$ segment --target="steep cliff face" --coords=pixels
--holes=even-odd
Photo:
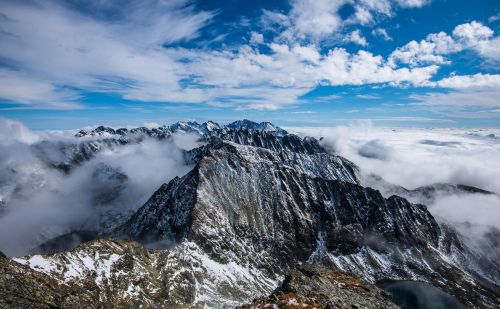
[[[211,150],[190,173],[180,179],[176,178],[156,192],[151,200],[136,213],[119,231],[118,235],[125,233],[136,239],[157,240],[173,237],[177,241],[186,237],[198,239],[207,245],[213,242],[222,243],[227,239],[238,240],[248,238],[254,246],[273,249],[279,258],[289,257],[290,262],[307,259],[317,245],[317,240],[323,235],[330,251],[349,253],[363,245],[365,235],[370,234],[374,239],[378,237],[402,246],[420,245],[429,242],[438,246],[439,226],[423,206],[413,205],[401,198],[384,199],[377,191],[364,188],[357,184],[356,177],[351,168],[343,165],[341,160],[332,156],[318,157],[309,161],[300,160],[298,155],[292,160],[284,154],[275,156],[273,152],[255,148],[225,143],[220,148]],[[215,243],[209,251],[217,250]],[[331,169],[319,169],[328,165]],[[245,247],[249,245],[237,244]]]
[[[252,209],[257,216],[271,216],[276,203],[280,202],[278,198],[286,198],[287,194],[297,194],[290,186],[291,182],[301,177],[336,180],[353,183],[358,183],[357,168],[350,162],[340,157],[321,153],[310,156],[286,151],[278,153],[266,149],[239,145],[234,143],[224,142],[208,148],[194,169],[182,178],[176,178],[161,187],[143,207],[136,212],[127,223],[116,231],[115,235],[128,235],[136,239],[147,239],[156,240],[171,237],[178,241],[187,235],[193,209],[197,203],[214,203],[237,210],[240,204],[250,212],[245,214],[251,216]],[[270,222],[264,222],[261,217],[244,219],[251,225],[257,224],[261,227]],[[234,216],[230,208],[219,216]],[[292,196],[298,204],[303,196]],[[286,177],[296,177],[293,180]],[[262,230],[264,235],[268,230]],[[214,205],[209,209],[216,209]],[[273,237],[270,233],[267,237]]]
[[[123,224],[100,236],[136,240],[150,249],[133,242],[104,240],[86,243],[72,251],[49,255],[34,255],[14,260],[61,282],[81,287],[90,282],[98,292],[99,301],[106,304],[181,307],[228,307],[249,303],[257,296],[269,295],[289,271],[306,264],[342,270],[372,283],[382,279],[415,280],[430,282],[458,298],[466,305],[493,308],[500,302],[498,288],[500,274],[498,261],[487,259],[465,246],[460,237],[451,227],[437,223],[424,205],[414,204],[399,196],[384,197],[379,191],[363,186],[358,167],[347,159],[329,154],[314,138],[300,138],[268,124],[250,124],[244,121],[223,127],[212,123],[201,124],[187,123],[146,134],[168,136],[173,130],[198,131],[207,144],[185,153],[185,160],[195,165],[191,171],[164,184]],[[96,133],[107,137],[119,135],[128,139],[131,131],[104,129]],[[141,135],[151,129],[140,129]]]
[[[474,263],[476,257],[464,247],[453,230],[441,228],[424,205],[412,204],[403,198],[395,196],[385,199],[378,191],[358,185],[355,174],[350,173],[351,169],[339,163],[330,173],[300,160],[287,160],[287,155],[277,155],[271,151],[227,143],[209,151],[189,174],[164,186],[118,231],[117,235],[126,235],[142,242],[168,241],[173,243],[185,239],[197,243],[213,258],[223,263],[234,261],[278,273],[291,266],[305,261],[330,264],[373,282],[386,278],[430,281],[456,295],[460,293],[464,302],[494,304],[496,296],[474,279],[473,272],[467,269]],[[331,156],[323,166],[332,165],[338,158]],[[459,292],[466,287],[467,293]],[[322,164],[317,157],[314,162]]]

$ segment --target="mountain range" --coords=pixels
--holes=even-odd
[[[31,148],[46,165],[69,174],[78,166],[103,152],[142,143],[149,139],[169,141],[179,134],[195,134],[199,146],[182,152],[183,161],[191,167],[187,173],[161,185],[145,203],[127,214],[110,210],[92,230],[81,228],[48,240],[33,249],[30,255],[0,259],[0,306],[37,308],[76,307],[213,308],[245,306],[302,304],[335,308],[358,307],[382,308],[397,307],[376,284],[384,280],[425,281],[453,296],[467,307],[494,308],[500,304],[500,261],[470,247],[455,227],[435,219],[425,206],[436,194],[450,191],[477,194],[495,194],[478,188],[456,184],[437,184],[412,190],[388,183],[376,175],[367,176],[352,162],[336,154],[315,138],[295,135],[268,122],[259,123],[243,120],[228,124],[185,122],[153,128],[115,129],[103,126],[77,132],[71,141],[41,141]],[[95,176],[112,185],[102,188],[94,198],[96,204],[105,204],[116,197],[128,176],[107,166],[101,166]],[[311,294],[312,286],[322,295]],[[39,290],[41,285],[48,286],[46,291]]]

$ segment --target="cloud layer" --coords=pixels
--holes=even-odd
[[[500,163],[496,159],[500,154],[500,146],[499,131],[494,129],[447,129],[387,128],[375,127],[368,122],[361,122],[346,126],[340,126],[333,128],[293,128],[294,130],[318,137],[323,137],[326,142],[333,146],[336,152],[352,160],[369,173],[374,173],[395,184],[401,185],[410,189],[438,182],[457,183],[474,186],[500,193]],[[359,153],[360,149],[369,149],[373,156],[364,156]],[[388,156],[388,160],[375,160],[370,157]]]
[[[50,166],[39,154],[40,148],[54,158],[63,156],[58,147],[58,142],[69,143],[78,143],[74,137],[48,136],[39,136],[25,128],[22,124],[5,119],[0,118],[0,128],[8,128],[1,131],[0,157],[0,250],[10,255],[26,254],[29,250],[52,238],[77,230],[104,231],[117,223],[143,204],[159,186],[176,176],[185,174],[191,167],[185,165],[181,150],[191,148],[196,145],[196,137],[189,135],[176,135],[171,142],[150,140],[134,145],[129,145],[103,151],[92,159],[72,169],[69,174]],[[42,139],[52,142],[39,144]]]
[[[300,104],[303,96],[319,86],[370,85],[388,85],[394,87],[431,87],[457,89],[498,86],[498,75],[486,74],[451,76],[440,81],[435,81],[439,68],[449,63],[448,55],[467,50],[473,51],[486,60],[499,61],[498,38],[490,28],[476,21],[457,25],[450,35],[443,32],[429,34],[424,40],[411,42],[384,56],[365,50],[371,44],[358,26],[375,27],[378,20],[393,17],[399,10],[424,7],[431,2],[422,0],[372,1],[364,0],[350,1],[344,0],[328,1],[292,0],[289,12],[263,11],[263,23],[277,28],[277,33],[249,31],[247,44],[218,49],[194,48],[185,47],[182,43],[193,42],[217,16],[218,12],[198,9],[192,2],[184,0],[169,1],[143,0],[117,5],[107,1],[97,2],[83,2],[80,6],[58,1],[36,1],[30,2],[5,1],[0,4],[1,47],[0,57],[9,64],[0,68],[0,98],[15,104],[17,109],[78,109],[85,108],[81,98],[86,92],[109,93],[133,101],[186,103],[200,103],[237,109],[276,109],[284,106]],[[385,29],[374,27],[373,34],[387,40],[392,40]],[[353,8],[353,14],[341,18],[340,10],[347,5]],[[341,46],[350,42],[360,47],[356,52]]]
[[[452,225],[461,232],[466,242],[472,247],[493,258],[500,256],[500,249],[494,243],[497,239],[500,228],[500,172],[500,129],[439,129],[385,128],[375,127],[368,123],[358,123],[350,126],[343,126],[332,128],[288,128],[297,132],[322,138],[325,145],[334,152],[344,156],[358,164],[365,175],[372,173],[382,177],[388,182],[411,189],[436,183],[466,184],[495,192],[497,195],[471,194],[452,192],[444,192],[437,195],[431,204],[427,205],[429,210],[438,220]],[[384,184],[378,184],[383,188]]]

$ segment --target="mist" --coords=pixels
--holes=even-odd
[[[144,204],[156,189],[174,177],[187,173],[193,167],[185,165],[182,151],[198,146],[198,136],[190,134],[175,134],[172,139],[160,141],[153,139],[147,139],[138,144],[130,144],[101,151],[91,159],[72,168],[69,173],[51,166],[38,155],[41,147],[54,160],[63,155],[53,143],[41,143],[41,141],[72,143],[78,143],[79,139],[60,133],[40,133],[32,132],[20,123],[0,117],[0,146],[0,250],[10,256],[27,254],[30,250],[51,239],[75,231],[93,231],[106,232],[127,218],[131,213]]]
[[[300,135],[308,135],[320,138],[325,148],[335,154],[341,155],[356,163],[360,167],[365,184],[380,190],[384,195],[387,183],[370,181],[368,176],[373,174],[381,177],[390,184],[402,186],[411,189],[436,183],[463,184],[490,191],[495,194],[484,194],[460,192],[438,192],[433,200],[427,205],[429,210],[438,221],[452,225],[460,232],[471,247],[491,250],[487,254],[500,256],[500,246],[492,247],[492,242],[499,241],[500,215],[500,142],[498,129],[390,128],[376,127],[367,121],[346,126],[327,128],[286,128]]]
[[[291,132],[322,138],[322,143],[326,145],[333,153],[341,155],[358,164],[365,173],[372,173],[382,177],[387,181],[410,189],[434,183],[459,183],[478,187],[487,190],[500,193],[500,140],[493,137],[499,135],[499,129],[450,129],[428,128],[391,128],[377,127],[368,122],[362,122],[347,126],[342,126],[327,128],[304,128],[300,127],[288,128]]]

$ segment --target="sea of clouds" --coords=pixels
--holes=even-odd
[[[177,134],[170,140],[161,141],[146,138],[142,143],[123,146],[99,152],[95,157],[74,167],[69,173],[51,166],[43,159],[48,156],[52,159],[65,156],[58,150],[58,143],[78,143],[72,132],[32,132],[19,122],[0,117],[0,250],[9,255],[22,255],[46,241],[58,236],[77,230],[102,231],[127,217],[132,212],[145,203],[155,190],[175,176],[181,176],[191,169],[185,162],[181,151],[197,146],[196,136],[188,134]],[[54,143],[40,143],[45,140]],[[40,157],[41,149],[45,155]]]
[[[444,192],[438,195],[428,206],[429,211],[441,222],[448,223],[458,229],[471,246],[492,251],[488,253],[500,257],[499,232],[490,228],[500,229],[500,146],[500,129],[436,128],[395,128],[377,127],[366,121],[350,125],[327,128],[297,127],[287,129],[300,135],[306,135],[322,138],[321,142],[331,151],[349,159],[358,165],[364,175],[375,174],[390,183],[412,189],[436,183],[462,184],[476,187],[496,193],[489,195]],[[383,187],[376,187],[383,192]]]
[[[184,175],[192,168],[184,162],[183,151],[198,146],[197,135],[177,134],[171,139],[162,141],[147,139],[138,144],[132,144],[102,151],[93,158],[74,167],[69,173],[50,166],[39,154],[41,149],[53,157],[61,156],[56,143],[78,143],[78,139],[74,137],[74,131],[60,132],[33,132],[19,122],[0,117],[0,250],[9,255],[22,255],[48,240],[75,230],[105,230],[115,223],[125,219],[148,199],[157,188],[174,177]],[[385,181],[411,189],[435,183],[464,184],[491,191],[496,194],[440,194],[427,207],[438,220],[454,225],[474,243],[481,243],[485,235],[491,235],[491,227],[500,229],[500,164],[500,129],[385,128],[373,126],[369,123],[357,123],[352,125],[327,128],[287,128],[290,132],[321,138],[321,143],[334,153],[344,156],[359,165],[364,176],[374,174],[382,177]]]

